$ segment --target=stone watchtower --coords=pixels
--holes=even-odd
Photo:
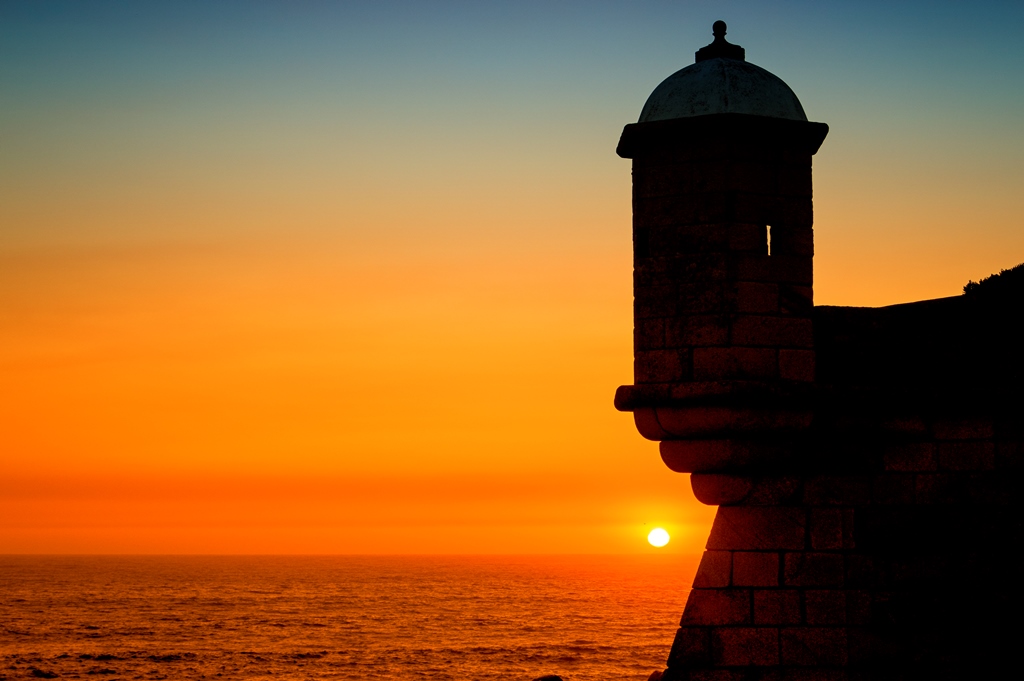
[[[635,337],[635,385],[619,388],[616,406],[633,411],[641,434],[663,442],[662,454],[670,468],[684,472],[702,468],[704,460],[758,456],[742,442],[718,437],[723,432],[777,433],[805,427],[810,420],[803,401],[814,378],[812,271],[813,253],[811,159],[829,131],[825,124],[808,122],[797,97],[782,80],[744,60],[744,49],[725,41],[725,22],[715,22],[715,42],[696,53],[696,63],[668,77],[650,96],[637,123],[625,127],[617,152],[633,161]]]
[[[616,408],[632,412],[641,435],[660,442],[661,457],[673,471],[689,473],[697,499],[720,507],[668,660],[667,679],[875,679],[978,678],[1008,663],[1017,644],[1000,613],[1021,606],[1020,547],[1022,520],[1018,498],[1024,427],[1020,322],[1024,297],[1009,287],[982,283],[971,295],[875,309],[813,306],[812,158],[829,132],[826,124],[808,122],[798,98],[782,80],[745,60],[744,49],[725,40],[726,25],[714,23],[714,42],[696,52],[696,63],[670,76],[653,91],[635,124],[626,125],[616,151],[633,162],[635,341],[635,382],[616,391]]]

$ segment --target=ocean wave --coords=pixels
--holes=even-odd
[[[19,595],[30,594],[22,603],[8,598],[0,610],[0,669],[13,678],[27,676],[32,668],[69,677],[210,678],[255,679],[269,676],[368,680],[412,677],[423,681],[525,679],[556,673],[576,681],[616,678],[644,680],[651,670],[662,667],[676,627],[686,585],[666,584],[661,567],[645,583],[633,562],[617,573],[613,560],[599,570],[574,567],[571,560],[531,561],[530,565],[454,559],[238,560],[233,570],[215,570],[219,559],[175,559],[172,571],[154,559],[130,571],[111,570],[109,563],[82,559],[71,572],[56,561],[33,559],[5,566],[2,578]]]

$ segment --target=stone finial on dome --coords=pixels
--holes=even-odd
[[[740,46],[729,43],[725,38],[727,30],[727,24],[723,21],[719,20],[714,22],[713,27],[714,42],[696,51],[695,56],[695,61],[700,62],[708,59],[717,58],[725,58],[745,61],[745,50]]]

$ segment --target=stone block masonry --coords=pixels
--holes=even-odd
[[[821,127],[797,128],[785,124],[764,139],[753,134],[748,121],[739,120],[712,135],[687,137],[688,143],[653,145],[648,134],[624,134],[622,146],[634,147],[634,235],[635,383],[658,390],[683,381],[769,380],[805,383],[813,381],[812,268],[813,247],[810,152],[825,134]]]
[[[687,473],[696,499],[719,508],[662,676],[663,681],[892,681],[988,679],[1019,675],[1019,617],[1024,608],[1020,555],[1024,555],[1024,506],[1020,493],[1024,463],[1024,284],[972,285],[964,296],[874,309],[813,306],[812,160],[829,129],[808,121],[791,90],[773,75],[745,64],[743,50],[724,41],[725,25],[718,22],[715,43],[701,50],[698,63],[671,76],[651,97],[639,123],[625,126],[617,152],[633,162],[634,384],[617,390],[616,407],[632,412],[641,435],[660,442],[660,457],[672,471]]]
[[[940,679],[993,677],[1016,659],[1015,628],[1006,617],[1022,604],[1018,553],[1022,547],[1019,487],[1022,411],[1010,412],[996,419],[950,413],[906,415],[907,420],[925,424],[908,432],[886,432],[883,418],[877,415],[874,429],[850,431],[832,423],[810,429],[807,458],[780,477],[760,471],[693,474],[690,480],[699,499],[721,503],[668,659],[665,679],[742,678]],[[859,457],[829,458],[828,451],[852,438]],[[1016,453],[1000,460],[998,450]]]

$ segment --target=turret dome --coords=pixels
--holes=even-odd
[[[725,40],[726,24],[718,20],[714,25],[715,40],[709,45],[697,51],[695,63],[669,76],[651,94],[641,112],[639,123],[725,113],[744,114],[801,121],[808,120],[797,97],[785,82],[770,72],[746,61],[744,49]]]

